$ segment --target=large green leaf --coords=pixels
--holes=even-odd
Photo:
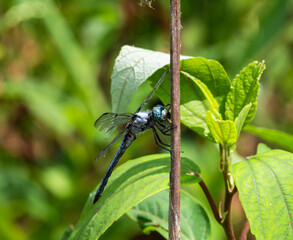
[[[186,72],[182,71],[181,72],[187,82],[191,85],[191,84],[195,86],[196,86],[197,90],[193,93],[196,94],[198,95],[196,96],[200,96],[200,98],[204,104],[204,106],[205,108],[210,110],[216,117],[220,119],[221,118],[219,112],[218,113],[219,107],[218,103],[216,100],[213,96],[208,88],[203,82]],[[195,90],[195,88],[192,89]]]
[[[187,72],[195,78],[198,79],[205,84],[216,100],[217,100],[219,107],[217,110],[224,116],[225,110],[225,105],[226,97],[230,88],[230,80],[227,74],[222,65],[218,62],[214,60],[208,60],[202,57],[193,58],[181,60],[181,71]],[[184,94],[184,91],[181,92]]]
[[[138,222],[142,229],[147,233],[151,231],[156,231],[158,232],[167,239],[168,237],[168,219],[169,197],[169,190],[164,190],[146,199],[135,207],[128,211],[128,215],[133,219]],[[186,240],[204,239],[208,239],[210,234],[210,224],[209,219],[207,214],[201,205],[191,195],[184,191],[181,191],[181,217],[181,239]]]
[[[159,154],[142,157],[135,160],[128,161],[124,164],[115,169],[108,183],[102,196],[94,206],[93,201],[95,191],[91,193],[89,197],[76,227],[68,239],[96,239],[103,234],[108,227],[116,220],[121,217],[124,213],[148,197],[160,191],[169,187],[170,156],[166,154]],[[200,179],[193,173],[199,173],[199,169],[197,165],[190,160],[182,157],[181,174],[181,183],[184,184],[197,183]]]
[[[230,81],[226,73],[221,64],[213,60],[208,60],[200,57],[181,60],[181,72],[183,73],[181,79],[181,122],[208,140],[214,140],[206,123],[206,114],[209,109],[214,114],[217,119],[221,119],[219,113],[223,114],[224,104],[230,85]],[[189,73],[189,77],[184,73]]]
[[[247,217],[250,223],[251,230],[257,239],[293,239],[293,177],[293,154],[280,150],[270,150],[258,154],[246,160],[231,165],[230,169],[235,181],[239,194],[240,199],[242,203]]]
[[[170,63],[170,55],[162,52],[153,51],[134,47],[125,45],[121,50],[118,56],[115,61],[113,72],[111,77],[112,81],[111,85],[112,107],[112,112],[125,112],[126,109],[134,93],[142,83],[146,80],[157,70]],[[181,58],[188,58],[185,56],[181,56]]]
[[[257,127],[250,125],[249,125],[244,128],[244,131],[249,132],[271,143],[276,144],[289,150],[293,152],[293,135],[277,130],[265,128]]]
[[[259,91],[259,81],[262,74],[265,68],[264,62],[260,62],[254,61],[246,67],[236,76],[232,82],[231,88],[227,96],[226,106],[226,110],[225,114],[227,119],[234,121],[245,106],[251,103],[252,104],[248,113],[245,121],[243,127],[249,123],[253,120],[256,111],[257,103],[257,99]]]

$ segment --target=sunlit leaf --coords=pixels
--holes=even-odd
[[[226,106],[226,118],[230,120],[234,121],[245,106],[251,103],[251,107],[246,117],[246,119],[243,125],[244,126],[251,122],[253,119],[256,111],[257,103],[257,99],[259,91],[259,81],[262,74],[265,68],[264,62],[260,63],[256,61],[251,63],[240,72],[234,79],[227,97]]]
[[[239,192],[239,196],[247,217],[250,223],[251,232],[255,235],[257,239],[293,239],[293,177],[293,154],[282,150],[270,150],[256,155],[246,160],[233,164],[230,169]]]
[[[147,233],[150,231],[157,231],[168,240],[168,224],[169,192],[168,190],[164,190],[146,199],[135,207],[128,211],[128,215],[133,219],[138,222],[142,229]],[[208,239],[210,232],[210,223],[207,214],[203,208],[191,195],[184,191],[181,191],[181,197],[180,201],[181,209],[181,239],[186,240],[204,239]]]
[[[257,154],[263,153],[268,151],[272,149],[270,148],[266,145],[262,143],[259,143],[257,147]]]
[[[218,111],[219,107],[217,102],[215,98],[213,96],[210,91],[205,84],[198,79],[191,75],[183,71],[181,71],[181,74],[185,77],[186,81],[192,80],[190,81],[192,81],[194,85],[196,85],[199,90],[195,92],[194,93],[194,94],[203,95],[201,98],[205,105],[205,108],[210,110],[217,118],[220,118],[220,115]],[[188,78],[189,80],[186,79]]]
[[[225,70],[222,65],[218,62],[214,60],[209,60],[202,57],[196,57],[188,59],[181,60],[181,70],[188,73],[195,78],[198,79],[206,85],[209,90],[218,103],[218,107],[217,111],[224,116],[225,110],[225,105],[226,97],[230,87],[230,80]],[[184,94],[184,91],[181,92]]]
[[[91,193],[89,197],[79,220],[74,230],[69,239],[96,239],[103,234],[108,227],[116,220],[121,217],[124,213],[139,203],[146,198],[160,191],[168,188],[169,186],[170,156],[165,154],[160,154],[156,155],[151,155],[128,161],[124,164],[115,169],[108,183],[102,196],[94,206],[93,202],[95,191]],[[182,157],[181,174],[181,184],[197,183],[200,179],[194,175],[199,172],[199,167],[190,160]]]
[[[237,130],[234,122],[229,120],[220,120],[216,119],[210,111],[208,111],[206,117],[207,124],[213,137],[215,141],[215,142],[220,143],[223,147],[227,147],[232,145],[236,142],[237,138]]]
[[[125,45],[121,50],[118,56],[115,61],[113,72],[111,77],[112,81],[111,85],[112,107],[112,112],[125,112],[126,109],[134,93],[142,83],[146,80],[157,70],[170,63],[170,55],[162,52],[153,51],[134,47]]]
[[[238,138],[243,127],[245,121],[250,109],[252,104],[251,103],[247,105],[240,111],[240,112],[238,116],[235,120],[235,124],[237,129],[238,134]]]

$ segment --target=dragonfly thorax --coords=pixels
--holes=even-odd
[[[151,113],[142,111],[137,113],[136,112],[136,116],[134,122],[135,125],[140,126],[146,125],[148,122],[149,117],[150,119],[150,114]]]
[[[137,113],[136,112],[135,117],[133,123],[131,127],[131,132],[135,134],[143,131],[151,127],[151,113],[149,112],[142,111]]]

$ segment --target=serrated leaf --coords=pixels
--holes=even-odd
[[[247,116],[252,105],[251,103],[247,105],[241,110],[241,111],[238,116],[235,120],[235,123],[238,134],[238,135],[237,139],[238,138],[242,129]]]
[[[69,239],[96,239],[100,237],[112,223],[123,215],[127,211],[139,203],[146,198],[160,191],[168,188],[169,186],[170,156],[166,154],[158,154],[143,157],[133,160],[128,161],[124,164],[120,165],[112,174],[102,196],[97,203],[93,206],[94,190],[90,195],[79,220]],[[181,158],[181,184],[186,184],[195,183],[201,180],[193,173],[199,173],[200,170],[196,164],[186,158]]]
[[[276,144],[293,152],[293,135],[289,134],[288,133],[273,129],[263,128],[250,125],[247,125],[243,130],[247,132],[249,132],[271,143]]]
[[[158,232],[167,239],[168,237],[168,219],[169,197],[169,190],[164,190],[146,199],[135,207],[128,211],[128,215],[133,219],[138,222],[141,227],[145,231],[156,231]],[[181,206],[181,239],[186,240],[204,239],[208,239],[210,235],[210,222],[207,214],[204,209],[191,195],[184,191],[181,191],[181,200],[180,198]]]
[[[125,112],[128,105],[133,95],[141,84],[146,80],[157,70],[170,63],[170,55],[162,52],[148,50],[134,47],[125,45],[127,46],[123,46],[118,56],[115,61],[113,72],[111,78],[112,79],[111,84],[112,110],[114,112]],[[181,56],[181,58],[188,58],[185,56]]]
[[[204,87],[199,88],[194,82],[186,81],[186,78],[181,78],[181,120],[182,123],[208,140],[214,140],[206,123],[206,114],[208,110],[212,111],[215,116],[220,119],[219,113],[224,113],[224,103],[226,99],[226,96],[230,86],[230,81],[226,73],[221,64],[213,60],[208,60],[201,57],[187,59],[181,60],[181,72],[186,72],[195,79],[199,80]]]
[[[280,150],[271,150],[256,155],[244,161],[239,162],[230,166],[231,172],[239,192],[239,196],[247,217],[250,223],[251,231],[256,237],[258,239],[293,239],[293,222],[292,224],[293,214],[293,154]]]
[[[231,85],[230,80],[227,74],[222,65],[218,62],[214,60],[208,60],[202,57],[193,58],[181,60],[181,70],[188,73],[205,84],[211,93],[218,103],[218,109],[216,110],[224,116],[225,112],[225,105],[226,97]]]
[[[225,115],[226,115],[226,119],[234,121],[241,111],[245,106],[251,103],[252,104],[243,126],[247,125],[249,123],[253,120],[256,111],[257,103],[257,99],[259,91],[259,81],[262,74],[265,68],[264,61],[260,63],[256,61],[251,63],[246,67],[235,77],[233,81],[229,92],[227,96],[226,106],[226,110]]]
[[[195,91],[194,94],[201,95],[203,95],[200,97],[205,106],[205,108],[210,110],[217,118],[220,118],[220,115],[218,111],[219,107],[217,102],[214,98],[210,91],[205,84],[198,79],[191,75],[183,71],[181,71],[181,73],[185,78],[185,80],[190,84],[189,79],[192,80],[193,84],[200,90],[195,90],[195,88],[192,89]]]
[[[233,145],[237,140],[237,131],[236,126],[234,122],[229,120],[219,120],[215,118],[213,114],[209,111],[208,111],[206,115],[206,119],[210,132],[211,132],[215,142],[220,143],[224,148]]]

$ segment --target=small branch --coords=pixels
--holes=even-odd
[[[171,161],[170,184],[169,213],[169,239],[174,240],[180,240],[180,170],[180,136],[181,132],[180,125],[180,26],[181,28],[180,19],[180,0],[170,0],[170,13],[171,17],[170,30],[170,47],[171,89],[171,118],[172,124],[176,126],[176,127],[172,129],[171,138]]]
[[[203,191],[210,205],[214,216],[218,223],[221,224],[221,220],[222,220],[219,214],[218,209],[208,189],[203,180],[202,179],[199,183],[199,184]],[[199,174],[198,177],[200,177]]]
[[[227,239],[231,240],[235,240],[236,239],[234,233],[232,221],[232,212],[231,205],[234,194],[237,191],[229,192],[227,194],[227,190],[226,193],[226,197],[225,201],[224,214],[227,213],[227,215],[224,220],[222,224],[224,228],[227,238]]]
[[[243,227],[239,240],[246,240],[248,232],[249,232],[250,226],[248,219],[246,219],[246,220]]]
[[[224,160],[223,151],[223,147],[220,145],[219,144],[220,150],[220,169],[223,173],[224,169]]]

